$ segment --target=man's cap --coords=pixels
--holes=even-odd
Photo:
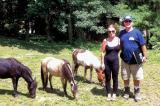
[[[132,17],[130,16],[125,16],[123,19],[123,21],[127,20],[131,20],[132,22]]]

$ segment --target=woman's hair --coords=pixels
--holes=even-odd
[[[110,24],[107,29],[107,32],[110,28],[115,30],[116,31],[115,25],[111,24]]]
[[[112,24],[110,24],[107,29],[112,28],[116,29],[114,28],[116,27]]]

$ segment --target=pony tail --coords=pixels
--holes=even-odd
[[[41,63],[41,78],[43,86],[43,89],[45,89],[47,85],[48,81],[48,73],[45,80],[44,76],[44,74],[43,70],[44,71]]]

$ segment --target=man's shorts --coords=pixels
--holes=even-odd
[[[121,71],[122,79],[125,80],[129,80],[130,79],[130,75],[134,76],[133,77],[133,80],[143,80],[143,72],[142,65],[135,64],[131,64],[125,63],[122,59],[121,66]]]

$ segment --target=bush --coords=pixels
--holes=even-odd
[[[155,35],[151,37],[149,41],[149,42],[152,46],[153,49],[159,49],[160,51],[160,36],[156,35]]]

